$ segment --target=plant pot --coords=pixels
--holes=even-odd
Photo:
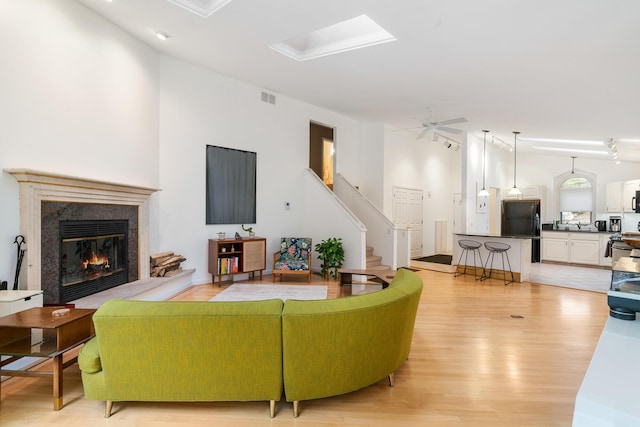
[[[249,232],[248,234],[249,238],[254,238],[255,236],[255,232]]]
[[[219,232],[218,231],[217,236],[219,240],[224,240],[226,235],[226,233],[224,232]]]

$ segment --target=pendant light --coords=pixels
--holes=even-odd
[[[487,191],[485,187],[486,175],[485,171],[486,159],[486,136],[489,131],[487,130],[483,130],[484,135],[483,150],[483,163],[482,167],[483,181],[483,185],[481,190],[478,194],[478,196],[483,197],[489,196],[489,192]]]
[[[514,183],[513,187],[509,192],[508,194],[518,196],[522,194],[516,184],[516,175],[517,151],[516,147],[517,143],[517,137],[520,132],[518,131],[513,131],[514,137]]]
[[[576,156],[571,156],[572,160],[572,165],[571,174],[573,175],[575,174],[574,165],[575,160]]]

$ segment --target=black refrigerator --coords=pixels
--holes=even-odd
[[[502,205],[501,236],[532,236],[532,247],[531,262],[540,262],[540,200],[503,200]]]

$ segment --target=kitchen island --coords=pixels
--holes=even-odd
[[[462,250],[458,243],[459,240],[473,240],[478,242],[482,245],[480,252],[483,262],[486,263],[489,253],[483,244],[487,242],[498,242],[507,244],[511,246],[508,252],[509,260],[515,281],[518,282],[528,281],[530,276],[531,264],[532,239],[540,239],[536,236],[505,236],[475,233],[454,233],[454,238],[453,263],[458,263]],[[502,270],[502,258],[497,254],[493,263],[493,270]],[[468,266],[473,269],[473,254],[470,253],[466,261]],[[498,273],[494,272],[493,278],[502,278],[502,272]],[[460,268],[464,268],[465,262],[464,256],[460,262]],[[505,261],[505,269],[508,270],[509,266]]]

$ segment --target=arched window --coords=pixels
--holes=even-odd
[[[563,224],[590,224],[592,221],[592,216],[595,198],[594,195],[594,185],[588,177],[573,173],[563,180],[559,180],[560,184],[558,190],[558,199],[560,211],[560,222]]]

